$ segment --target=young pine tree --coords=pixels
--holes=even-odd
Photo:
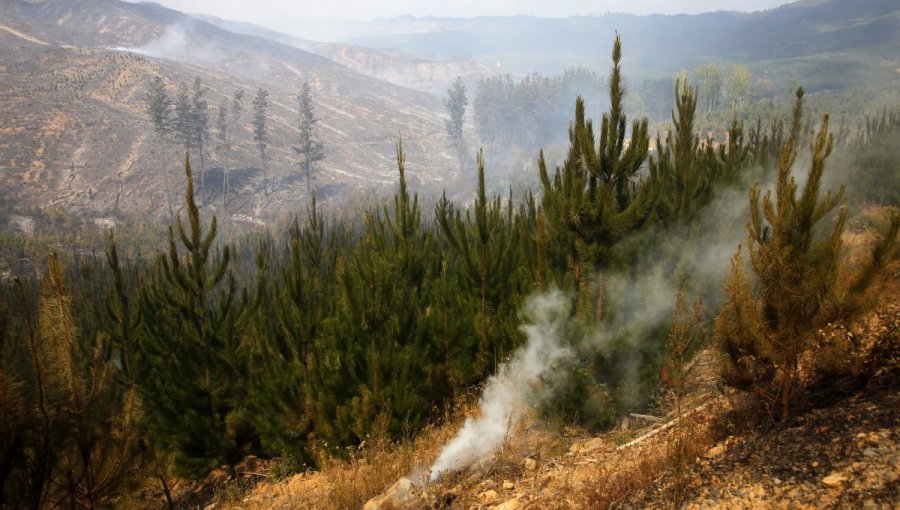
[[[436,219],[445,238],[454,252],[461,258],[463,284],[468,291],[479,303],[475,316],[476,331],[479,339],[476,359],[479,372],[485,375],[493,370],[494,362],[510,351],[513,347],[509,332],[503,330],[502,318],[516,317],[508,308],[514,297],[515,272],[518,268],[520,233],[514,219],[511,201],[504,205],[498,195],[490,201],[486,195],[483,154],[480,150],[477,157],[478,167],[478,185],[474,211],[466,211],[465,221],[444,196],[436,207]]]
[[[364,236],[358,244],[337,266],[337,300],[335,313],[329,318],[321,339],[321,350],[314,360],[316,380],[312,386],[316,403],[316,433],[333,445],[356,443],[364,439],[375,423],[384,420],[390,434],[396,437],[418,424],[429,410],[429,398],[433,391],[429,373],[439,361],[434,359],[426,316],[430,314],[430,280],[438,261],[432,235],[421,224],[418,196],[410,195],[406,185],[403,152],[398,144],[399,187],[392,208],[385,207],[383,215],[367,212]]]
[[[810,140],[811,161],[805,182],[801,185],[791,175],[800,141],[803,89],[797,91],[791,135],[779,154],[775,191],[762,194],[757,185],[750,190],[751,218],[747,249],[757,284],[751,285],[740,250],[733,259],[732,273],[724,288],[726,300],[715,321],[715,334],[718,344],[726,355],[725,377],[728,384],[757,393],[783,421],[788,419],[798,385],[797,374],[801,356],[809,350],[815,332],[841,313],[850,294],[842,290],[842,276],[849,272],[842,259],[842,231],[847,215],[846,207],[840,208],[831,227],[820,226],[842,200],[843,189],[821,195],[820,190],[826,160],[832,151],[833,140],[828,131],[829,119],[825,114],[820,131]],[[893,217],[892,232],[875,248],[872,266],[882,263],[896,236],[897,217]],[[863,289],[874,272],[864,269],[849,285],[857,291]]]
[[[186,157],[185,169],[187,180],[185,203],[188,216],[187,226],[179,215],[174,230],[170,226],[168,253],[160,254],[151,281],[141,290],[140,303],[142,322],[136,347],[135,375],[147,413],[148,423],[158,443],[175,452],[176,472],[188,475],[200,474],[222,463],[233,463],[240,459],[241,452],[234,438],[228,437],[226,423],[233,411],[239,408],[242,398],[241,378],[245,372],[246,353],[241,341],[241,317],[247,307],[245,298],[238,296],[234,280],[229,273],[230,252],[227,246],[219,252],[212,247],[218,230],[215,216],[205,233],[194,197],[193,177]]]
[[[570,144],[568,157],[551,178],[542,151],[539,160],[539,169],[543,192],[543,207],[556,242],[569,246],[568,262],[572,280],[579,296],[577,309],[582,318],[599,319],[602,315],[603,286],[592,289],[586,271],[600,272],[608,267],[614,258],[613,250],[629,233],[639,228],[649,213],[654,199],[651,185],[637,175],[648,155],[649,141],[646,119],[633,122],[630,141],[626,148],[627,120],[623,106],[625,91],[621,69],[621,41],[617,34],[613,47],[612,55],[613,65],[609,80],[610,111],[603,115],[599,140],[596,146],[592,122],[585,119],[584,101],[580,96],[576,102],[575,119],[569,130]]]

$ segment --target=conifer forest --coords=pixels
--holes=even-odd
[[[815,82],[809,93],[798,75],[777,86],[789,91],[765,100],[771,76],[751,76],[747,67],[710,64],[664,78],[630,77],[629,50],[644,46],[628,31],[604,41],[599,71],[574,66],[565,71],[446,79],[439,96],[440,121],[430,127],[441,146],[424,145],[414,127],[396,129],[378,143],[391,145],[383,193],[361,195],[333,180],[349,149],[333,142],[341,104],[329,102],[347,92],[321,86],[325,71],[307,75],[288,94],[250,80],[234,84],[191,68],[175,73],[163,59],[137,84],[131,116],[140,119],[140,159],[157,173],[152,189],[108,172],[117,193],[107,214],[120,219],[86,227],[70,207],[16,206],[17,187],[0,188],[0,219],[10,224],[38,218],[35,234],[0,236],[0,508],[211,508],[184,496],[181,486],[222,469],[232,477],[249,456],[270,463],[269,480],[352,465],[367,444],[405,445],[436,427],[458,427],[461,409],[475,410],[429,471],[436,484],[448,479],[488,455],[501,455],[523,415],[552,429],[606,435],[636,417],[687,416],[690,367],[714,355],[715,395],[740,395],[759,428],[778,431],[794,426],[808,410],[862,390],[897,391],[897,329],[872,347],[820,334],[834,324],[855,320],[896,295],[900,217],[900,99],[885,92],[877,108],[852,108],[852,100]],[[686,501],[686,447],[677,425],[671,431],[673,495],[663,507]],[[432,182],[420,170],[439,150],[449,178]],[[265,222],[236,222],[279,200],[294,200]],[[496,402],[500,435],[494,445],[478,420],[489,420]],[[126,205],[144,193],[156,212],[144,214]],[[452,508],[467,496],[430,499],[427,508]],[[325,505],[357,507],[395,481],[391,479],[361,501]],[[28,36],[53,42],[49,31]]]

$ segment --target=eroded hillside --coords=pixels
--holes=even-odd
[[[320,197],[327,200],[378,191],[396,180],[395,146],[402,135],[412,183],[439,183],[454,178],[455,159],[444,131],[440,99],[367,77],[317,55],[252,36],[239,35],[155,5],[136,5],[110,0],[73,3],[53,0],[45,2],[4,2],[0,44],[0,101],[4,106],[4,124],[0,130],[0,164],[4,186],[17,190],[11,199],[33,208],[52,205],[91,210],[128,208],[162,216],[167,195],[164,172],[169,172],[169,194],[181,189],[183,174],[178,170],[181,151],[174,142],[159,144],[144,109],[148,86],[156,75],[162,76],[171,95],[198,76],[206,88],[212,129],[218,104],[240,87],[248,96],[230,162],[237,194],[234,211],[260,216],[272,215],[290,204],[305,204],[308,200],[305,180],[298,177],[294,150],[298,120],[297,95],[303,83],[309,81],[316,104],[319,134],[325,145],[326,157],[319,165],[315,183]],[[261,86],[270,92],[268,180],[275,193],[265,194],[260,159],[252,139],[249,111],[250,98]],[[205,150],[205,202],[217,203],[223,159],[210,139]]]

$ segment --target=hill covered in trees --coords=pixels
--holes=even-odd
[[[697,136],[694,126],[699,97],[693,84],[678,80],[672,114],[675,128],[651,150],[647,118],[632,119],[624,110],[622,46],[618,36],[613,43],[607,93],[610,108],[591,120],[580,97],[575,101],[566,157],[559,162],[538,153],[538,188],[504,196],[488,192],[489,168],[479,152],[473,203],[467,207],[445,197],[429,205],[408,186],[408,155],[399,141],[394,154],[397,181],[392,200],[365,206],[357,214],[325,215],[313,200],[289,228],[223,240],[216,215],[200,208],[195,157],[184,161],[185,195],[164,241],[150,258],[120,246],[110,231],[104,256],[50,252],[44,270],[3,280],[2,299],[0,470],[3,502],[41,509],[64,503],[90,508],[126,501],[174,506],[172,479],[202,476],[219,466],[234,466],[247,456],[278,457],[285,473],[324,466],[351,455],[374,436],[397,441],[447,418],[447,410],[473,387],[483,387],[480,416],[468,419],[433,466],[417,466],[433,480],[449,477],[499,450],[526,411],[548,422],[574,423],[593,431],[605,430],[630,413],[666,406],[679,416],[692,354],[716,351],[724,383],[754,400],[761,418],[787,424],[815,383],[842,380],[852,387],[878,380],[893,384],[894,368],[880,343],[862,357],[854,344],[816,336],[819,329],[867,310],[884,284],[895,280],[899,221],[895,197],[877,195],[896,182],[896,113],[871,118],[863,131],[834,134],[828,115],[813,120],[805,110],[804,89],[796,89],[791,111],[749,127],[735,117],[724,145]],[[856,197],[885,204],[879,215],[844,206],[845,188],[825,189],[826,171],[835,161],[857,173]],[[847,226],[869,237],[854,253],[844,248]],[[141,500],[136,488],[152,481],[160,497]],[[178,505],[200,504],[185,494]]]
[[[564,436],[571,426],[590,434],[609,433],[632,418],[668,417],[655,433],[671,430],[663,459],[670,460],[674,502],[684,501],[693,449],[688,419],[736,395],[744,422],[787,428],[810,404],[877,386],[894,402],[897,388],[896,335],[868,315],[884,295],[896,295],[900,190],[897,107],[840,121],[826,111],[829,104],[800,86],[770,99],[740,95],[745,68],[702,65],[668,79],[667,125],[653,124],[629,95],[628,41],[615,34],[601,74],[579,68],[558,76],[484,77],[469,95],[461,77],[443,99],[378,81],[298,48],[227,30],[154,5],[93,0],[80,4],[50,0],[2,3],[0,91],[8,122],[1,129],[0,221],[17,232],[0,232],[0,506],[31,508],[190,507],[209,504],[210,494],[185,490],[190,480],[249,472],[260,457],[280,476],[349,465],[346,495],[328,501],[335,507],[356,507],[394,481],[381,476],[351,481],[352,473],[405,474],[409,485],[481,483],[485,494],[516,489],[469,477],[500,468],[512,436],[531,434],[533,422]],[[366,449],[427,441],[440,436],[424,453],[370,468]],[[613,471],[580,494],[589,503],[634,489]],[[622,454],[622,473],[660,472],[659,459]],[[503,152],[531,160],[511,175],[492,162]],[[831,2],[785,6],[808,10],[802,19],[822,22]],[[838,325],[863,322],[873,333],[861,342]],[[436,504],[445,507],[467,501],[451,488]],[[871,100],[848,88],[847,110]],[[267,224],[259,218],[279,210],[291,216]],[[871,29],[875,11],[862,11],[860,23]]]

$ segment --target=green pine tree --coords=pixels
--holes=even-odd
[[[580,96],[576,101],[575,118],[569,129],[570,144],[568,157],[551,177],[542,152],[539,158],[539,170],[543,191],[543,207],[555,239],[569,248],[567,257],[571,280],[578,292],[578,313],[583,319],[603,317],[603,291],[601,283],[593,284],[589,270],[599,274],[615,260],[614,248],[630,233],[639,228],[650,213],[654,197],[651,185],[637,175],[648,156],[649,142],[646,118],[632,123],[630,142],[625,146],[627,119],[623,107],[625,92],[621,70],[621,42],[618,35],[614,42],[612,54],[613,65],[609,80],[610,112],[603,114],[599,142],[595,140],[592,122],[585,119],[584,102]]]
[[[478,183],[476,200],[472,211],[466,211],[465,220],[444,196],[436,206],[436,219],[446,240],[461,260],[465,288],[478,300],[478,309],[474,315],[478,340],[477,364],[482,374],[490,373],[497,361],[512,349],[514,339],[503,328],[502,319],[511,315],[509,308],[514,302],[515,272],[518,268],[520,233],[514,218],[511,200],[504,205],[498,195],[489,201],[486,193],[483,152],[479,151],[477,158],[478,170]]]
[[[312,197],[310,181],[315,163],[325,158],[324,146],[316,132],[317,119],[315,115],[311,90],[308,82],[304,82],[301,92],[298,97],[299,109],[299,136],[298,145],[293,148],[300,158],[307,184],[307,196]]]
[[[187,183],[185,202],[188,218],[187,224],[178,216],[175,229],[169,228],[168,253],[160,254],[150,280],[142,289],[140,302],[142,322],[136,347],[135,375],[147,413],[150,429],[162,447],[174,450],[177,473],[197,475],[222,463],[235,463],[241,456],[240,445],[227,435],[226,424],[233,412],[240,408],[242,396],[241,377],[245,374],[246,353],[241,341],[241,316],[247,308],[246,298],[238,295],[234,279],[229,273],[230,250],[227,246],[220,251],[213,249],[218,226],[214,216],[205,232],[194,197],[193,178],[189,162],[186,157],[185,168]]]

